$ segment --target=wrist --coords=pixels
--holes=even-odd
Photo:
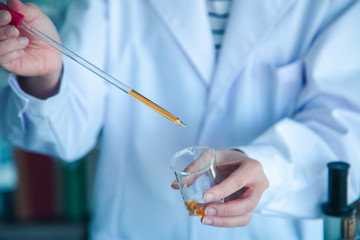
[[[42,99],[46,99],[57,94],[60,88],[60,85],[62,76],[63,68],[60,69],[60,70],[54,73],[48,75],[40,76],[34,76],[30,77],[24,76],[18,76],[17,78],[19,85],[22,89],[25,92],[37,98]]]

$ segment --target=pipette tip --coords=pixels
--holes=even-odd
[[[186,125],[179,119],[177,119],[176,122],[176,124],[178,124],[184,127],[186,127]]]

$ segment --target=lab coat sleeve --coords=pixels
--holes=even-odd
[[[360,23],[360,2],[356,1],[345,13],[338,17],[317,36],[304,60],[304,67],[306,82],[298,103],[298,110],[293,117],[281,120],[256,139],[250,145],[240,147],[248,156],[261,162],[265,173],[270,183],[270,187],[265,192],[257,208],[257,212],[278,216],[313,218],[321,216],[321,204],[327,201],[327,163],[331,161],[344,161],[350,163],[349,198],[350,203],[360,196],[360,73],[360,29],[356,23]]]
[[[60,89],[58,94],[45,100],[41,100],[27,94],[20,88],[15,76],[11,75],[9,79],[9,86],[4,86],[0,92],[1,109],[0,128],[0,136],[8,140],[16,146],[29,150],[58,157],[65,160],[76,160],[88,152],[95,144],[103,123],[104,113],[104,103],[107,89],[107,85],[93,74],[68,58],[64,57],[64,66]],[[106,33],[106,20],[104,7],[101,0],[88,2],[84,1],[74,1],[70,7],[68,14],[69,18],[65,21],[64,28],[65,36],[63,40],[63,44],[88,60],[101,68],[104,66]],[[92,52],[87,52],[86,49],[92,49]],[[85,27],[82,22],[88,22]]]

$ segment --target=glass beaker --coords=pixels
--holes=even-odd
[[[192,214],[199,216],[204,216],[206,206],[211,203],[203,201],[203,195],[206,190],[219,183],[220,179],[215,162],[215,151],[212,147],[199,145],[197,146],[192,146],[179,151],[175,153],[170,162],[170,165],[174,172],[187,210]],[[215,202],[221,202],[224,200],[219,200]]]

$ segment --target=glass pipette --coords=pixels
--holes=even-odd
[[[187,127],[180,119],[161,107],[137,92],[113,77],[103,71],[91,63],[68,49],[54,40],[30,25],[23,20],[24,16],[14,11],[5,5],[4,3],[0,2],[0,10],[8,10],[12,17],[10,24],[14,25],[18,29],[20,28],[30,34],[40,39],[52,47],[97,75],[131,96],[143,103],[157,112],[167,118],[171,121],[184,127]]]

